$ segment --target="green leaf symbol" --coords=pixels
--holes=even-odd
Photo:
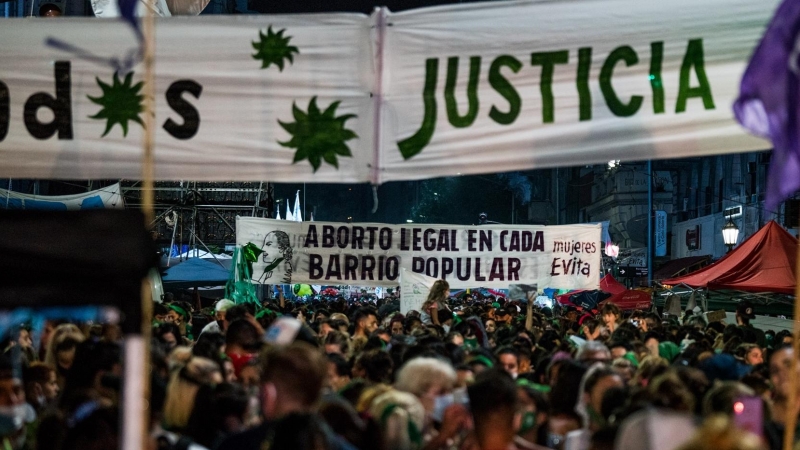
[[[345,127],[345,121],[358,116],[351,113],[336,117],[336,110],[341,102],[333,102],[322,112],[317,104],[317,96],[311,99],[307,112],[303,111],[293,103],[293,110],[294,122],[278,122],[292,137],[288,142],[279,142],[281,146],[297,149],[294,158],[293,163],[307,159],[316,173],[323,160],[338,169],[338,156],[351,158],[352,154],[345,142],[358,137],[354,132]]]
[[[257,60],[261,60],[262,64],[261,68],[265,69],[274,64],[282,71],[284,67],[284,59],[293,64],[293,53],[300,54],[297,47],[288,45],[292,36],[282,36],[286,30],[282,29],[275,33],[270,25],[266,34],[259,30],[260,41],[251,43],[256,52],[252,57]]]
[[[139,93],[143,85],[141,81],[132,86],[133,71],[127,74],[123,82],[120,82],[119,75],[115,72],[113,76],[113,80],[111,85],[105,83],[98,78],[96,80],[102,91],[102,95],[98,97],[87,96],[90,101],[101,106],[101,110],[93,116],[89,116],[89,118],[108,121],[102,137],[106,136],[115,124],[119,124],[123,131],[123,136],[127,136],[129,121],[134,121],[143,126],[143,122],[139,115],[143,110],[143,103],[144,95]]]

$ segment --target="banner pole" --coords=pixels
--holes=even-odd
[[[797,338],[800,334],[800,300],[800,285],[795,283],[795,296],[793,322],[793,349],[791,361],[790,382],[790,389],[787,409],[788,413],[785,425],[783,450],[792,450],[795,437],[795,429],[797,422],[797,406],[798,398],[797,393],[799,380],[798,379],[798,368],[800,349],[800,339]],[[796,280],[800,278],[800,243],[797,247],[797,259],[795,267],[795,274]]]
[[[144,124],[142,174],[142,208],[145,226],[149,227],[152,223],[155,216],[154,209],[154,151],[155,129],[155,75],[154,71],[155,59],[155,0],[147,0],[146,14],[143,19],[143,53],[144,75]],[[149,437],[151,362],[150,344],[153,308],[153,302],[148,280],[142,282],[141,351],[137,352],[141,357],[141,378],[141,394],[143,405],[139,412],[139,419],[142,423],[138,428],[143,444],[138,448],[146,448]]]

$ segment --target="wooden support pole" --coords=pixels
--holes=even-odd
[[[793,321],[793,349],[791,361],[790,382],[790,389],[784,435],[783,450],[792,450],[795,436],[795,429],[797,422],[797,406],[798,398],[797,394],[799,381],[798,378],[798,358],[800,354],[800,300],[800,286],[796,282],[795,291],[795,297]],[[798,255],[795,270],[795,276],[796,280],[800,280],[800,245],[798,245],[796,250]]]

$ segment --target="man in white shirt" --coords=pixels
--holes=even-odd
[[[215,305],[215,320],[206,325],[202,330],[200,334],[207,332],[213,332],[224,333],[228,326],[228,322],[226,319],[226,311],[235,305],[235,303],[228,299],[220,299]]]

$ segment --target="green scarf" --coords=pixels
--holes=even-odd
[[[280,257],[267,266],[264,270],[263,273],[267,273],[273,271],[280,263],[284,261],[284,257]]]

